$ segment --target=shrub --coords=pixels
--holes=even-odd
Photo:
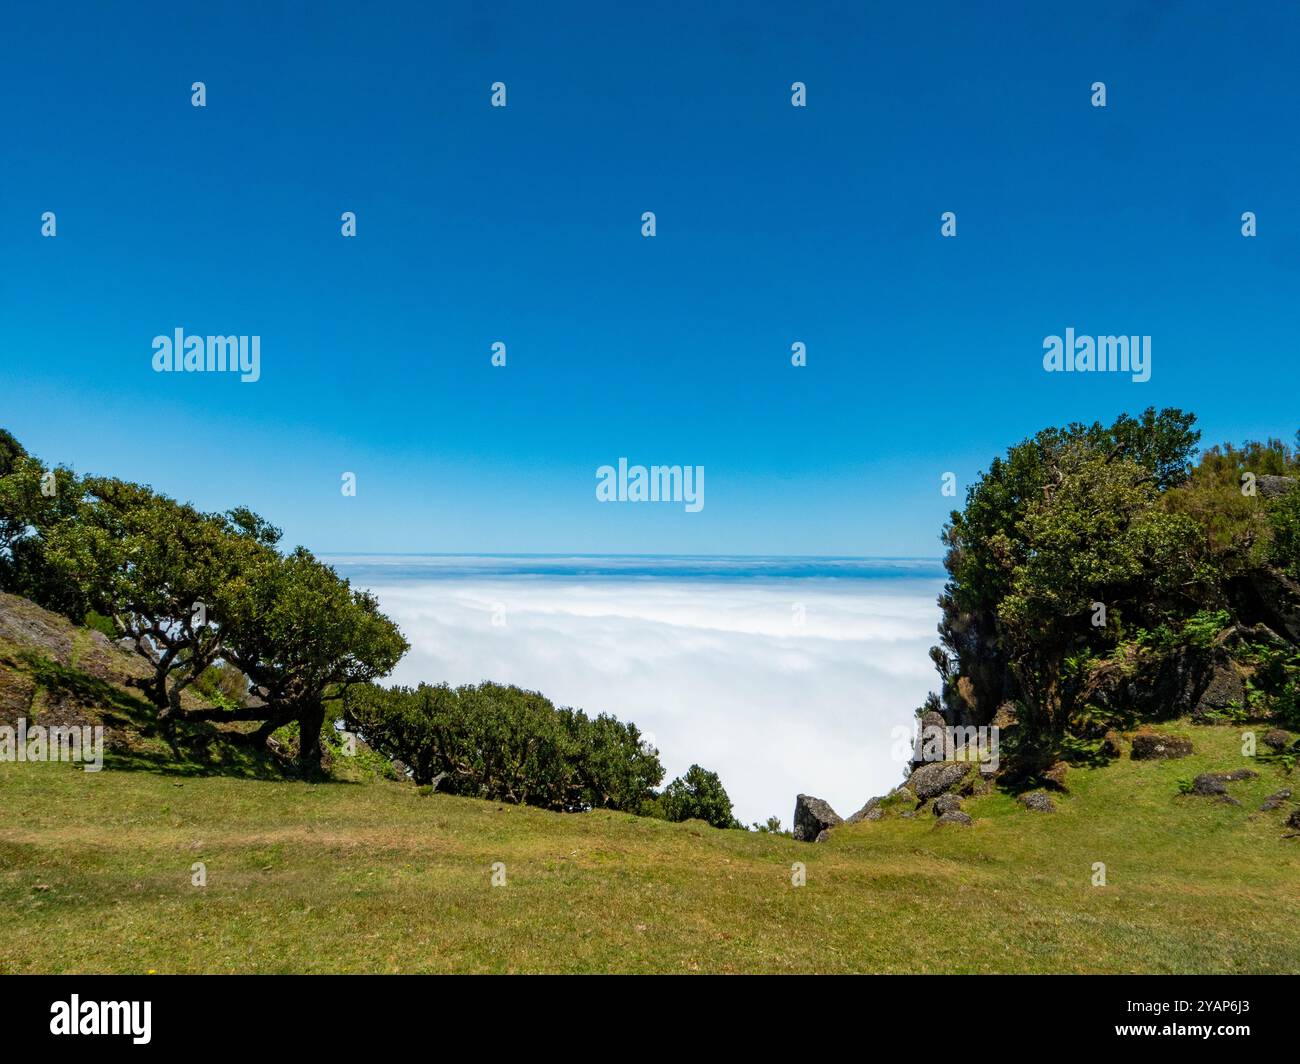
[[[697,765],[692,765],[684,775],[675,779],[665,788],[662,798],[667,819],[678,822],[690,819],[700,819],[717,828],[742,827],[733,816],[731,801],[716,773],[706,770]]]
[[[385,689],[371,684],[350,688],[344,698],[344,725],[358,732],[373,749],[409,765],[416,784],[429,785],[437,778],[439,791],[565,811],[608,808],[638,813],[654,798],[653,789],[664,776],[656,752],[643,743],[637,727],[604,714],[590,719],[582,710],[556,707],[541,694],[506,685],[486,682],[453,688],[445,684]]]

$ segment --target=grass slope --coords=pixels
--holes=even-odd
[[[1171,726],[1195,742],[1197,754],[1175,762],[1117,762],[1105,768],[1074,769],[1057,814],[1029,813],[1003,793],[967,800],[975,826],[938,828],[929,814],[838,828],[825,845],[601,812],[567,815],[419,792],[340,758],[338,783],[312,784],[276,778],[274,763],[200,734],[177,755],[148,730],[147,711],[119,682],[130,664],[112,645],[0,601],[0,716],[46,722],[91,718],[100,699],[114,748],[101,774],[61,764],[0,764],[0,905],[10,928],[0,939],[0,972],[1300,972],[1300,839],[1283,839],[1288,810],[1257,812],[1263,797],[1298,780],[1241,758],[1238,728]],[[1246,765],[1259,769],[1262,778],[1229,785],[1240,806],[1178,794],[1180,778]],[[1091,886],[1094,862],[1105,863],[1108,886]],[[206,864],[207,886],[191,886],[193,863]],[[493,863],[505,863],[506,886],[491,886]],[[806,887],[790,882],[794,862],[806,864]]]

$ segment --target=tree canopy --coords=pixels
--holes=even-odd
[[[932,652],[943,682],[941,706],[952,721],[987,724],[1002,706],[1012,707],[1026,744],[1045,756],[1055,756],[1095,688],[1084,675],[1106,660],[1133,662],[1134,647],[1153,645],[1154,633],[1200,632],[1212,617],[1226,638],[1230,626],[1240,639],[1276,638],[1286,642],[1290,631],[1259,605],[1261,598],[1291,593],[1276,582],[1298,574],[1296,544],[1300,537],[1300,452],[1276,440],[1210,449],[1193,462],[1198,436],[1192,416],[1181,411],[1148,409],[1137,419],[1124,414],[1109,426],[1097,423],[1045,429],[1011,448],[969,487],[964,510],[954,511],[943,533],[949,578],[942,596],[941,645]],[[1259,704],[1289,694],[1257,689]]]
[[[386,676],[408,647],[405,639],[369,593],[359,591],[301,547],[285,555],[278,550],[279,530],[245,507],[222,514],[205,513],[138,484],[107,477],[80,477],[65,468],[47,470],[8,434],[0,432],[0,586],[81,621],[92,613],[107,619],[116,637],[127,641],[152,667],[146,692],[166,727],[180,720],[257,721],[254,739],[263,740],[277,728],[295,721],[299,727],[299,761],[305,772],[319,772],[325,701],[340,697],[349,685]],[[244,690],[233,705],[193,706],[181,696],[218,662],[242,676]]]

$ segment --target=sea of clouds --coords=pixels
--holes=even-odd
[[[938,681],[926,651],[936,640],[940,575],[934,562],[742,563],[694,559],[609,561],[382,557],[328,559],[357,585],[372,589],[412,644],[390,681],[414,686],[421,681],[461,684],[490,679],[540,691],[557,703],[634,721],[656,743],[669,780],[696,762],[719,773],[741,820],[748,823],[776,815],[788,829],[797,792],[823,796],[844,817],[902,780],[902,765],[891,756],[895,726],[911,726],[915,709]]]

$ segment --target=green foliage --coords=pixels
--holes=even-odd
[[[1273,538],[1269,525],[1270,503],[1260,493],[1243,494],[1243,479],[1248,472],[1256,477],[1267,475],[1297,475],[1300,471],[1300,455],[1279,440],[1273,439],[1262,443],[1251,441],[1239,448],[1229,445],[1212,447],[1205,452],[1187,480],[1165,494],[1161,505],[1170,511],[1186,514],[1202,528],[1208,550],[1208,562],[1220,578],[1230,578],[1269,561]]]
[[[156,670],[150,694],[160,711],[179,708],[181,693],[223,652],[223,609],[231,587],[242,587],[253,566],[255,552],[270,553],[221,515],[205,514],[135,484],[109,478],[87,478],[81,482],[76,511],[58,520],[38,524],[47,570],[66,591],[61,597],[109,619],[116,637],[129,637]]]
[[[1258,714],[1272,716],[1284,727],[1293,730],[1300,730],[1300,648],[1275,644],[1252,644],[1248,649],[1248,660],[1253,667],[1247,687],[1253,710]]]
[[[1232,623],[1232,617],[1228,610],[1220,609],[1218,610],[1201,610],[1189,617],[1183,624],[1182,630],[1183,640],[1189,645],[1202,648],[1208,648],[1219,634]]]
[[[717,774],[693,764],[684,775],[673,780],[665,789],[663,795],[663,806],[668,820],[678,822],[690,819],[702,820],[717,828],[729,828],[742,827],[733,816],[732,804]]]
[[[1152,629],[1141,629],[1136,634],[1136,642],[1141,646],[1166,653],[1181,646],[1191,646],[1204,649],[1209,647],[1220,633],[1233,622],[1232,614],[1226,609],[1200,610],[1180,622],[1174,621],[1163,622]]]
[[[278,552],[279,530],[245,507],[222,514],[204,513],[137,484],[106,477],[79,477],[64,468],[48,471],[0,429],[0,586],[132,643],[154,672],[146,691],[160,718],[170,729],[177,720],[261,721],[260,738],[291,721],[298,722],[303,765],[318,764],[326,699],[337,696],[348,684],[368,682],[388,673],[408,646],[370,594],[358,591],[301,547],[287,556]],[[208,708],[194,709],[182,695],[206,696]],[[210,670],[224,662],[230,667],[216,675]]]
[[[409,766],[416,784],[427,785],[437,779],[439,791],[566,811],[608,808],[640,813],[664,775],[655,750],[644,744],[636,726],[603,714],[592,719],[580,710],[557,707],[539,693],[488,682],[454,688],[443,684],[385,689],[372,684],[351,688],[344,697],[344,725],[360,733],[372,748]]]
[[[222,662],[217,662],[203,670],[196,678],[193,684],[195,692],[211,704],[230,710],[235,710],[244,704],[249,687],[247,678],[232,665]]]
[[[302,747],[302,758],[309,761],[316,752],[311,740],[324,722],[326,697],[336,697],[351,684],[365,684],[389,673],[409,647],[396,625],[380,612],[376,598],[368,592],[353,590],[348,582],[302,547],[287,556],[263,551],[251,578],[228,588],[218,607],[222,622],[222,654],[248,677],[255,691],[278,710],[282,722],[296,719],[309,734]]]
[[[118,633],[111,619],[93,610],[89,610],[83,619],[84,626],[92,630],[97,631],[111,639],[118,639]]]
[[[1071,733],[1090,742],[1126,711],[1099,712],[1089,701],[1097,676],[1129,683],[1138,669],[1181,668],[1174,655],[1208,652],[1221,632],[1240,623],[1249,632],[1262,616],[1254,579],[1268,565],[1300,575],[1300,490],[1243,494],[1243,474],[1295,476],[1300,472],[1300,453],[1277,440],[1208,449],[1193,466],[1190,457],[1199,437],[1190,414],[1149,409],[1139,419],[1122,415],[1108,427],[1098,423],[1046,429],[1012,448],[969,488],[964,510],[953,513],[944,533],[950,578],[942,598],[941,647],[933,651],[948,714],[987,722],[1004,702],[1016,703],[1019,725],[1003,749],[1029,773],[1063,751],[1085,761],[1093,752],[1071,748]],[[1284,661],[1268,660],[1250,677],[1252,704],[1226,708],[1226,720],[1269,711],[1291,720],[1297,670],[1289,654]]]
[[[25,449],[13,435],[0,427],[0,477],[8,476],[13,470],[16,463],[21,459],[27,457],[27,453]]]
[[[1273,503],[1269,515],[1271,534],[1269,553],[1270,561],[1294,579],[1300,580],[1300,487],[1284,494]]]
[[[1018,527],[1031,504],[1043,498],[1061,480],[1061,460],[1069,452],[1099,456],[1107,460],[1122,459],[1143,470],[1144,479],[1157,491],[1181,481],[1186,475],[1192,451],[1199,437],[1192,415],[1171,408],[1158,412],[1149,407],[1138,419],[1122,414],[1109,428],[1096,422],[1090,425],[1075,423],[1064,429],[1046,429],[1011,449],[1005,459],[999,457],[968,491],[965,510],[953,512],[943,537],[949,548],[947,563],[952,579],[948,591],[962,610],[993,609],[1009,591],[1014,567],[1025,560],[1027,550]]]

